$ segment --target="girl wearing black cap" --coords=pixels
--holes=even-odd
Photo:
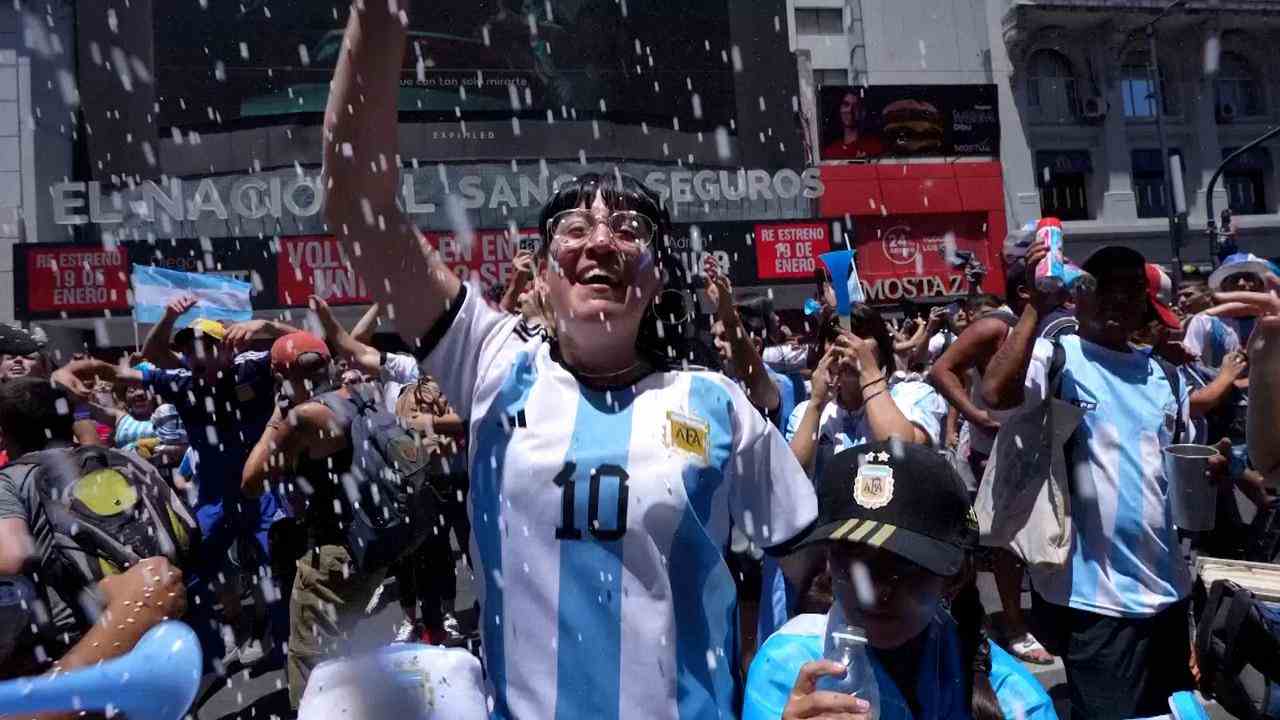
[[[749,670],[743,720],[867,718],[870,705],[853,695],[816,690],[818,677],[843,675],[844,667],[823,658],[823,642],[830,628],[847,623],[865,630],[880,697],[879,720],[972,718],[976,720],[1057,720],[1051,700],[1033,676],[1016,660],[986,638],[983,611],[974,581],[971,552],[977,541],[977,528],[963,483],[942,456],[922,446],[891,442],[857,446],[835,456],[819,481],[819,519],[798,545],[824,544],[834,603],[827,614],[800,614],[764,642]]]

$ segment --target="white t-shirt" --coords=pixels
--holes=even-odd
[[[485,720],[489,718],[480,662],[466,650],[413,643],[403,643],[381,648],[367,655],[329,660],[318,665],[310,676],[298,710],[298,720],[383,720],[394,717],[403,720]]]
[[[933,335],[929,340],[927,350],[930,363],[934,362],[954,343],[957,338],[956,334],[948,330],[944,330]]]
[[[386,353],[385,358],[379,373],[379,379],[383,387],[383,400],[387,411],[394,415],[397,401],[404,386],[418,382],[421,375],[419,363],[413,356],[401,353]]]
[[[808,353],[806,346],[795,344],[785,344],[781,345],[774,345],[764,348],[762,355],[763,361],[776,371],[784,373],[801,371],[806,368]]]
[[[1188,383],[1181,383],[1181,397],[1175,399],[1163,369],[1145,351],[1115,352],[1071,335],[1059,339],[1065,353],[1060,398],[1086,410],[1069,447],[1068,466],[1071,470],[1071,513],[1074,535],[1070,564],[1056,572],[1032,572],[1034,588],[1049,602],[1108,616],[1141,617],[1151,616],[1188,595],[1191,575],[1180,551],[1162,459],[1162,448],[1172,443],[1179,412],[1189,429]],[[1052,341],[1041,339],[1036,342],[1026,378],[1026,407],[1045,399],[1048,370],[1052,360]]]
[[[468,286],[459,308],[423,364],[470,425],[469,465],[472,560],[476,566],[487,677],[497,717],[645,718],[732,717],[737,626],[735,585],[721,555],[733,525],[765,549],[789,540],[812,523],[817,511],[814,489],[781,436],[752,405],[732,380],[710,372],[656,372],[627,388],[601,392],[587,389],[553,357],[553,345],[541,329],[489,307],[474,286]]]
[[[816,451],[814,477],[819,478],[826,463],[836,454],[851,447],[871,442],[871,431],[864,409],[852,414],[834,401],[829,401],[821,414],[818,431],[818,446]],[[932,386],[924,382],[909,380],[896,382],[891,381],[890,395],[899,409],[910,422],[924,431],[930,444],[938,447],[948,405]],[[793,438],[811,401],[806,400],[795,407],[787,424],[786,435],[788,440]]]

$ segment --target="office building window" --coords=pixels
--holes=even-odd
[[[1129,57],[1121,69],[1121,85],[1125,117],[1141,119],[1154,117],[1154,91],[1150,81],[1144,57]],[[1171,82],[1165,70],[1161,67],[1164,115],[1176,115],[1180,112],[1175,84]]]
[[[1232,213],[1237,215],[1254,214],[1265,214],[1267,210],[1265,190],[1272,164],[1269,150],[1263,147],[1256,147],[1234,159],[1224,170],[1222,180],[1228,195],[1228,203]],[[1223,148],[1224,159],[1238,148]]]
[[[1216,83],[1219,118],[1228,117],[1227,113],[1231,112],[1239,116],[1256,116],[1264,114],[1264,106],[1262,85],[1252,67],[1244,57],[1236,53],[1227,52],[1221,55]]]
[[[796,32],[801,35],[842,35],[845,31],[843,17],[843,10],[839,8],[797,8],[795,12]]]
[[[848,85],[848,72],[844,69],[813,69],[813,79],[815,87],[830,86],[843,86]]]
[[[1030,58],[1027,82],[1027,98],[1032,117],[1039,121],[1066,123],[1073,122],[1079,117],[1079,105],[1075,78],[1068,60],[1064,55],[1054,50],[1043,49],[1035,52]]]
[[[1087,198],[1088,178],[1092,170],[1090,153],[1086,150],[1067,150],[1063,151],[1042,151],[1036,153],[1037,183],[1040,196],[1042,217],[1056,217],[1062,220],[1090,220]]]
[[[1135,196],[1137,215],[1141,218],[1153,218],[1168,217],[1168,197],[1166,192],[1164,171],[1168,164],[1161,162],[1159,149],[1132,151],[1132,186]],[[1180,155],[1180,150],[1170,149],[1169,156]]]

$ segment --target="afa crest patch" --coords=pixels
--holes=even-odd
[[[894,485],[894,471],[890,466],[867,462],[859,466],[854,479],[853,497],[856,503],[863,508],[874,510],[886,506],[893,499]]]
[[[669,447],[700,459],[705,462],[709,457],[709,424],[705,421],[698,418],[669,410],[667,414],[667,425],[666,440]]]

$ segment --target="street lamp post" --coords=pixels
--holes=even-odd
[[[1163,172],[1165,195],[1171,246],[1172,284],[1175,294],[1181,282],[1182,276],[1181,259],[1182,225],[1175,206],[1173,169],[1171,166],[1163,114],[1163,91],[1158,62],[1155,26],[1163,18],[1175,9],[1184,4],[1186,0],[1174,0],[1156,17],[1146,24],[1145,32],[1148,42],[1148,59],[1147,70],[1151,92],[1149,99],[1153,106],[1160,149],[1160,160]]]

